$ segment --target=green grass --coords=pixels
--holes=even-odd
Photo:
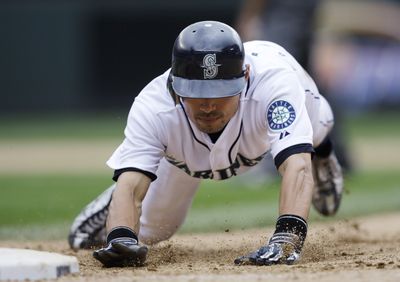
[[[342,119],[343,124],[339,126],[341,126],[350,140],[367,138],[370,139],[378,139],[384,137],[389,137],[399,139],[400,137],[399,123],[400,119],[400,112],[382,112],[376,111],[365,114],[361,114],[352,116],[348,116]]]
[[[21,238],[62,238],[66,236],[69,226],[76,215],[85,205],[102,191],[111,183],[108,176],[72,176],[0,176],[2,195],[0,199],[0,239]],[[197,232],[220,231],[227,229],[240,229],[250,227],[259,227],[273,224],[277,216],[278,202],[279,182],[252,185],[243,181],[228,180],[220,182],[206,181],[202,184],[196,196],[191,210],[181,232]],[[400,210],[400,188],[398,171],[383,172],[372,172],[356,173],[346,180],[346,192],[344,196],[343,204],[336,218],[345,218],[373,213]],[[311,217],[313,221],[326,220],[312,211]]]
[[[0,175],[2,197],[0,197],[0,239],[42,239],[40,238],[55,239],[66,238],[68,230],[74,218],[86,204],[91,201],[112,183],[110,176],[49,175],[22,175],[18,176],[14,175]]]
[[[279,185],[278,181],[268,184],[253,186],[241,187],[240,183],[230,180],[225,183],[209,182],[202,187],[194,202],[188,218],[182,230],[186,232],[197,232],[230,229],[239,229],[247,227],[259,227],[274,224],[278,213],[278,203]],[[322,217],[312,209],[310,218],[314,221],[344,218],[393,211],[400,211],[400,194],[399,171],[389,171],[387,172],[359,172],[347,177],[345,183],[346,187],[341,207],[337,215],[331,218]]]
[[[2,196],[0,199],[0,226],[22,226],[31,224],[50,223],[48,224],[71,220],[73,216],[98,194],[106,188],[107,184],[111,183],[110,177],[76,176],[58,175],[45,176],[34,175],[30,176],[0,176]]]

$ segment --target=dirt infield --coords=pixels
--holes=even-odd
[[[94,281],[98,282],[115,281],[249,281],[354,281],[400,281],[400,213],[390,214],[340,221],[315,224],[311,223],[309,235],[305,247],[302,260],[298,264],[291,266],[284,265],[259,267],[255,266],[236,266],[232,263],[235,257],[257,248],[265,241],[272,230],[259,230],[231,231],[227,230],[223,233],[210,234],[177,235],[172,239],[150,248],[147,264],[140,268],[104,268],[91,257],[91,251],[80,251],[76,253],[68,249],[67,243],[54,241],[48,242],[0,242],[1,247],[33,248],[39,250],[53,251],[78,257],[80,264],[80,274],[63,277],[56,281]]]

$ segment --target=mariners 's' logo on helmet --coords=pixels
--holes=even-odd
[[[208,54],[204,56],[203,61],[203,65],[200,67],[204,68],[204,79],[212,79],[216,77],[218,73],[218,67],[222,65],[221,64],[217,64],[216,61],[216,54]]]
[[[274,130],[279,130],[287,127],[293,123],[296,117],[296,114],[294,109],[292,105],[286,101],[280,100],[272,103],[269,107],[267,111],[267,117],[268,123],[271,129]]]

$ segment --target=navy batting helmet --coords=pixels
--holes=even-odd
[[[168,87],[174,97],[176,95],[183,97],[194,98],[218,98],[234,96],[242,92],[245,86],[244,50],[242,42],[237,32],[229,26],[223,23],[215,21],[201,21],[193,24],[185,28],[178,36],[173,47],[171,72],[168,81]]]

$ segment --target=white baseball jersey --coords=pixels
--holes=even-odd
[[[107,163],[114,170],[129,169],[142,171],[155,180],[160,162],[163,158],[173,165],[192,177],[198,178],[225,179],[244,172],[256,164],[270,151],[278,167],[292,153],[311,152],[313,145],[318,145],[327,134],[334,122],[329,106],[320,94],[314,82],[290,54],[281,47],[273,43],[264,41],[252,41],[244,44],[245,52],[245,63],[250,65],[250,79],[240,95],[239,109],[222,132],[215,144],[211,140],[208,134],[202,132],[191,122],[186,114],[184,103],[175,104],[166,86],[169,70],[149,83],[135,99],[130,111],[125,132],[126,138],[113,154]]]

